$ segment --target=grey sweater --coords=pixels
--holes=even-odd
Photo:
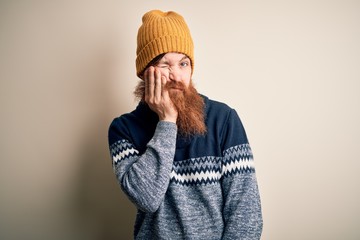
[[[177,124],[158,120],[157,116],[144,104],[140,103],[134,111],[114,119],[109,129],[109,143],[113,166],[116,177],[122,189],[138,209],[134,232],[134,239],[260,239],[262,228],[262,219],[260,199],[255,173],[253,157],[243,126],[236,112],[224,104],[210,100],[204,96],[206,107],[206,116],[207,134],[203,136],[195,136],[189,139],[177,136]]]

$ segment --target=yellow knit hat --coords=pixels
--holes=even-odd
[[[137,76],[139,76],[145,69],[148,64],[156,57],[161,54],[171,52],[176,52],[185,54],[190,58],[192,70],[194,66],[193,42],[190,33],[189,29],[183,17],[177,13],[172,11],[167,12],[163,12],[159,10],[153,10],[144,14],[142,18],[142,24],[139,29],[137,37],[136,66]]]

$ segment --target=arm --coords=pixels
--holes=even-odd
[[[147,144],[145,152],[141,155],[131,142],[125,138],[121,138],[121,130],[116,128],[116,124],[112,125],[109,130],[109,140],[113,143],[110,147],[113,160],[113,167],[117,178],[123,190],[139,209],[148,212],[155,212],[162,202],[168,186],[175,152],[177,128],[176,123],[178,113],[171,102],[167,88],[165,86],[167,80],[165,76],[161,76],[160,71],[151,66],[146,70],[144,75],[145,87],[145,100],[151,110],[155,112],[158,116],[160,121],[158,123],[152,138]]]
[[[175,124],[170,122],[160,121],[157,125],[154,135],[147,145],[146,151],[140,156],[138,150],[134,148],[134,145],[127,140],[116,136],[117,131],[115,123],[109,128],[109,136],[118,140],[111,145],[110,148],[112,158],[113,168],[117,179],[122,189],[136,206],[143,211],[150,212],[155,212],[162,202],[170,180],[170,176],[175,150],[177,128]]]
[[[253,157],[250,146],[248,143],[245,131],[238,116],[233,109],[229,115],[229,119],[224,129],[223,161],[222,174],[223,172],[222,184],[224,203],[223,214],[225,223],[225,227],[223,235],[223,239],[242,239],[251,240],[260,239],[263,225],[261,209],[261,204],[255,172]]]

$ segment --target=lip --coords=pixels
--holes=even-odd
[[[170,89],[175,90],[183,91],[184,89],[180,87],[170,87]]]
[[[182,91],[184,90],[181,88],[170,88],[171,90]]]

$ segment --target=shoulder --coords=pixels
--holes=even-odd
[[[151,123],[155,123],[158,121],[157,116],[153,111],[151,111],[149,107],[145,104],[141,102],[140,102],[136,108],[132,111],[128,113],[123,114],[113,119],[113,120],[110,126],[119,126],[124,125],[130,127],[134,124],[137,128],[138,126],[139,125],[151,125]]]
[[[136,142],[140,139],[145,138],[147,139],[147,135],[151,134],[154,130],[157,122],[157,116],[144,104],[140,103],[135,110],[129,113],[126,113],[114,118],[110,124],[108,131],[109,143],[111,144],[119,139],[126,139],[132,142]]]
[[[230,111],[233,109],[230,106],[223,102],[217,100],[211,99],[208,97],[204,95],[200,95],[203,97],[205,103],[206,109],[206,110],[219,111]]]
[[[233,146],[248,142],[244,127],[236,110],[225,103],[214,100],[209,99],[208,97],[204,97],[206,105],[206,118],[207,126],[209,131],[215,131],[219,135],[222,140],[222,145],[224,145],[224,149]]]
[[[235,113],[236,115],[236,111],[231,107],[227,104],[223,102],[218,101],[202,95],[204,99],[205,105],[205,109],[206,117],[212,119],[214,118],[218,120],[226,121],[226,119],[228,119],[232,113]]]

